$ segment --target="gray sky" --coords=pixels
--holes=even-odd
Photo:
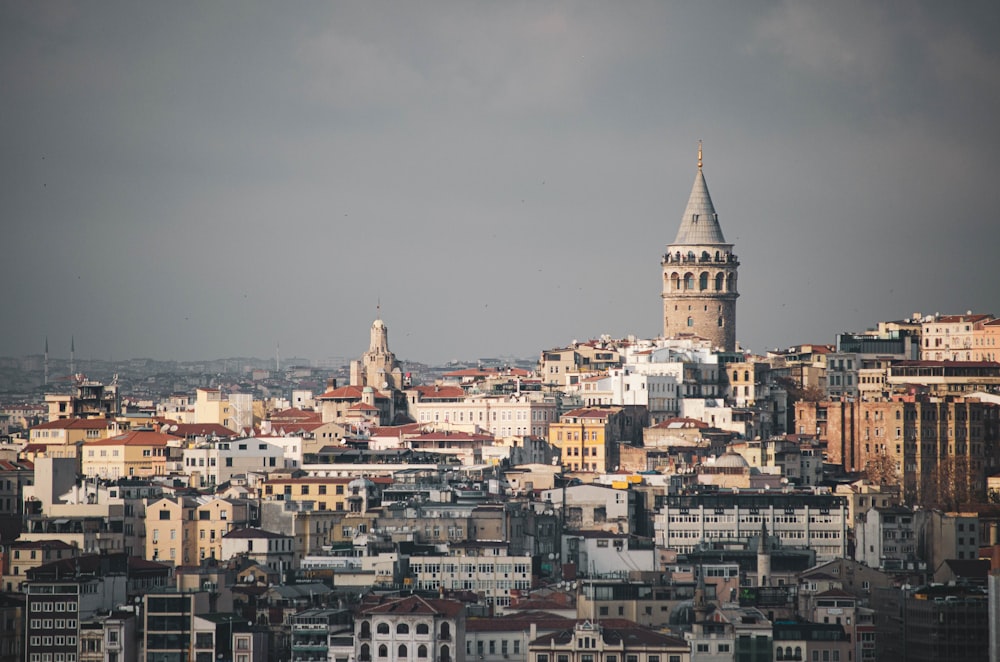
[[[428,362],[511,354],[520,356],[598,334],[654,336],[661,332],[660,256],[674,237],[694,178],[697,140],[705,140],[705,173],[724,232],[741,259],[737,339],[755,351],[805,342],[832,342],[836,333],[919,312],[1000,312],[997,298],[1000,189],[1000,5],[994,2],[545,2],[3,2],[0,6],[0,276],[7,289],[0,328],[0,356],[40,353],[47,334],[52,356],[67,356],[73,334],[78,358],[272,356],[275,352],[318,359],[362,353],[379,299],[397,357]]]

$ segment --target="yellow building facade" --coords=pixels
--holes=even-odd
[[[549,442],[558,448],[564,469],[570,471],[604,473],[615,468],[617,461],[617,447],[618,439],[611,418],[621,414],[621,408],[612,407],[608,408],[584,408],[571,411],[563,415],[558,423],[549,424]]]
[[[221,559],[222,537],[231,530],[248,526],[252,515],[249,502],[240,500],[218,499],[204,500],[188,497],[158,499],[146,505],[146,559],[162,562],[172,562],[176,565],[196,564],[207,558]]]
[[[170,444],[179,444],[181,439],[172,435],[146,430],[139,430],[96,441],[87,442],[81,446],[81,472],[88,477],[97,477],[111,480],[121,478],[158,476],[166,474],[166,464],[170,450]]]

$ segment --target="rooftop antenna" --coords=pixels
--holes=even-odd
[[[75,376],[75,338],[71,334],[71,343],[70,366],[70,374]]]
[[[702,140],[699,139],[698,144],[698,159],[697,166],[700,171],[703,165],[703,155]]]
[[[276,345],[276,369],[275,367],[276,372],[280,372],[280,342],[277,342]]]

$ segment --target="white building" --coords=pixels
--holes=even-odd
[[[413,389],[407,392],[409,411],[412,418],[419,423],[471,432],[485,430],[495,437],[519,436],[530,435],[547,438],[549,424],[558,420],[557,406],[554,400],[545,398],[539,393],[524,393],[505,396],[465,395],[460,387],[442,386],[437,392]],[[434,397],[445,394],[450,397]]]
[[[532,574],[532,556],[506,556],[506,542],[498,547],[484,541],[480,556],[457,556],[447,555],[410,557],[409,572],[415,589],[437,591],[442,589],[472,591],[482,595],[487,603],[496,606],[509,606],[511,590],[525,591],[531,588]]]
[[[236,556],[242,555],[284,577],[286,571],[297,568],[297,559],[293,537],[257,528],[242,528],[230,531],[223,536],[221,542],[221,560],[226,561]]]
[[[254,438],[242,438],[234,440],[214,440],[201,442],[191,448],[185,448],[182,452],[183,470],[197,483],[207,486],[216,486],[231,480],[233,476],[258,471],[270,471],[285,468],[285,448],[271,441]]]
[[[676,416],[679,410],[678,400],[680,389],[677,374],[652,374],[644,372],[636,372],[629,366],[621,368],[613,368],[605,375],[600,375],[582,379],[568,391],[578,393],[584,406],[613,405],[617,406],[632,405],[646,406],[652,423]]]
[[[663,507],[654,519],[657,546],[683,553],[694,551],[701,542],[743,544],[760,533],[763,523],[771,536],[779,538],[783,547],[806,547],[814,549],[818,563],[845,556],[847,552],[847,535],[848,513],[846,498],[831,495],[803,492],[736,491],[714,493],[666,496]]]
[[[465,662],[465,608],[459,601],[440,599],[426,599],[415,595],[402,598],[388,598],[379,604],[362,609],[360,616],[355,621],[355,654],[358,662],[370,662],[374,660],[425,660],[436,662]]]

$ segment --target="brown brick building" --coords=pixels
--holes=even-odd
[[[967,480],[967,487],[971,494],[985,498],[985,477],[1000,466],[1000,441],[997,436],[1000,425],[1000,406],[973,399],[955,398],[904,398],[875,401],[844,401],[798,402],[795,407],[795,424],[797,433],[817,436],[826,446],[826,461],[832,464],[842,465],[846,472],[864,471],[869,464],[879,464],[895,471],[895,478],[902,478],[903,495],[909,500],[923,498],[933,480],[940,480],[944,470]]]

